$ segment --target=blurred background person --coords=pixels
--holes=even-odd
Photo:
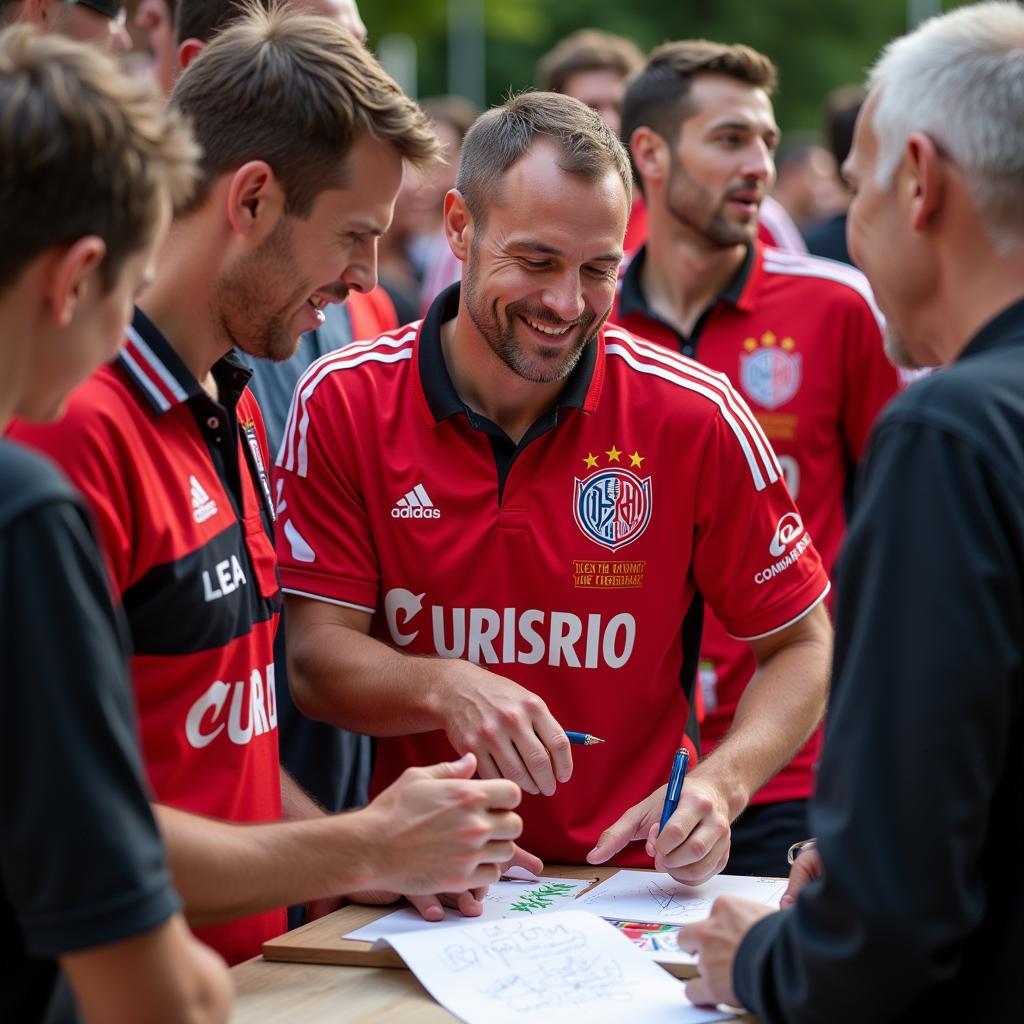
[[[120,0],[64,0],[59,6],[57,29],[71,38],[96,44],[114,54],[126,52],[131,48],[132,42],[126,27],[127,10]]]
[[[170,94],[178,69],[173,19],[175,0],[140,0],[134,17],[134,26],[146,35],[150,51],[149,71],[166,97]]]
[[[829,92],[825,104],[825,128],[828,144],[834,159],[840,200],[839,208],[830,217],[807,231],[806,238],[809,251],[815,254],[849,264],[853,263],[847,247],[846,234],[847,211],[850,200],[849,188],[842,176],[841,169],[850,152],[856,120],[864,101],[865,92],[862,86],[846,85]]]
[[[34,24],[44,32],[56,31],[78,41],[94,43],[107,52],[120,53],[129,50],[132,44],[126,29],[126,8],[116,0],[0,0],[0,29],[16,21]]]
[[[634,40],[593,28],[585,28],[573,33],[560,41],[538,61],[536,75],[537,87],[542,90],[561,93],[577,99],[596,111],[605,123],[616,135],[620,135],[620,114],[622,102],[630,79],[644,66],[644,54]],[[623,247],[627,254],[639,247],[646,237],[647,217],[642,195],[636,189]]]
[[[423,181],[407,171],[406,181],[414,190],[407,195],[404,188],[399,198],[399,206],[407,199],[410,207],[419,211],[424,223],[430,225],[429,233],[424,234],[422,280],[418,314],[423,313],[437,295],[449,285],[460,279],[462,264],[451,251],[442,225],[444,200],[448,191],[454,187],[464,137],[479,112],[469,101],[456,96],[426,98],[421,105],[430,118],[443,148],[445,163],[436,165]]]
[[[821,137],[816,132],[783,132],[775,154],[776,181],[771,194],[785,209],[798,229],[805,237],[808,230],[837,212],[844,201],[838,178],[838,169],[835,159],[822,143]]]

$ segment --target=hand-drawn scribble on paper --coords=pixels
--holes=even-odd
[[[576,1007],[593,1002],[628,1004],[633,1000],[633,990],[624,982],[620,966],[601,957],[582,954],[571,954],[545,961],[538,961],[524,969],[515,970],[480,989],[482,994],[496,1000],[515,1013],[524,1014],[567,1007]]]
[[[481,927],[479,939],[474,932],[474,938],[481,944],[484,955],[500,961],[507,967],[512,960],[541,960],[571,953],[586,948],[586,936],[561,924],[551,927],[543,925],[539,917],[536,922],[524,923],[510,931],[505,922]]]
[[[655,883],[650,883],[646,887],[649,894],[662,914],[683,908],[683,900],[678,897],[678,888],[674,891]]]
[[[575,886],[570,883],[557,882],[542,884],[525,892],[513,903],[509,907],[509,911],[521,913],[531,914],[546,910],[562,898],[571,895],[574,890]]]
[[[477,950],[462,943],[447,946],[442,954],[443,961],[448,968],[454,972],[460,972],[472,968],[480,966],[480,958]]]

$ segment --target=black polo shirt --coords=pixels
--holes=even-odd
[[[57,956],[126,939],[161,925],[179,908],[141,778],[122,622],[112,609],[106,576],[83,502],[48,460],[0,440],[0,615],[3,712],[0,716],[0,886],[0,1021],[71,1020],[74,1011],[56,965]]]
[[[810,819],[826,868],[825,876],[803,890],[795,909],[770,916],[753,927],[737,951],[734,986],[743,1003],[768,1022],[1019,1020],[1024,1007],[1019,963],[1024,944],[1024,877],[1020,870],[1020,822],[1024,779],[1024,299],[1002,312],[980,331],[951,366],[916,383],[892,402],[876,425],[859,480],[859,499],[838,573],[835,661],[826,739]]]

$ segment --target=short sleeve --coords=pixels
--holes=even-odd
[[[142,780],[121,626],[112,607],[102,565],[83,512],[66,501],[32,509],[0,534],[0,627],[2,631],[4,712],[0,719],[0,774],[7,781],[0,791],[0,865],[5,890],[32,955],[46,958],[127,938],[159,926],[179,908]]]
[[[58,422],[42,424],[16,422],[9,430],[10,436],[44,453],[57,462],[88,502],[100,540],[100,548],[118,596],[132,583],[133,531],[133,514],[123,471],[133,461],[122,432],[108,429],[108,421],[102,409],[103,384],[94,377],[72,395],[65,415]]]
[[[697,588],[731,636],[748,641],[778,630],[800,618],[827,594],[829,583],[820,558],[788,492],[771,449],[746,406],[737,396],[731,416],[719,415],[711,427],[702,456],[697,485],[693,570]]]
[[[332,602],[372,613],[376,608],[379,585],[379,565],[370,522],[352,458],[346,458],[351,452],[351,422],[345,415],[344,397],[328,380],[302,405],[301,416],[296,416],[295,404],[301,401],[301,389],[293,400],[292,418],[300,421],[281,449],[276,468],[278,494],[277,549],[284,592]]]

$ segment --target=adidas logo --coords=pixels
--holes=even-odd
[[[202,523],[218,513],[218,508],[216,504],[210,497],[194,475],[190,475],[189,479],[193,516],[196,523]]]
[[[422,485],[418,484],[399,499],[391,510],[391,517],[402,519],[437,519],[441,517],[441,511],[436,508]]]

